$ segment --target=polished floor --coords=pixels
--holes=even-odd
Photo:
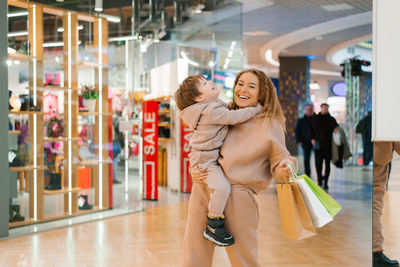
[[[182,241],[187,213],[187,194],[182,194],[181,202],[148,209],[144,212],[135,213],[34,234],[21,236],[0,241],[0,266],[157,266],[180,266],[182,251]],[[330,194],[343,206],[343,210],[336,216],[335,220],[319,230],[317,236],[301,241],[293,241],[283,237],[281,228],[275,185],[257,196],[260,210],[259,233],[259,255],[261,266],[358,266],[362,267],[371,266],[371,234],[372,169],[364,170],[360,167],[346,167],[342,170],[332,169],[330,184]],[[213,267],[231,266],[223,248],[216,248]],[[400,252],[400,245],[390,251],[394,253]],[[400,241],[400,230],[396,230],[398,235]],[[387,248],[392,243],[388,241]]]

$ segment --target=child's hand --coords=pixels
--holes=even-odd
[[[286,164],[285,160],[282,160],[278,166],[276,167],[275,172],[275,179],[283,183],[287,183],[289,182],[290,174],[290,167]]]

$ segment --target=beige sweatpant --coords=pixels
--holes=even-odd
[[[226,248],[226,250],[232,267],[256,267],[260,266],[258,262],[258,251],[257,253],[258,244],[257,229],[259,216],[257,203],[255,199],[255,195],[252,190],[240,185],[231,185],[231,189],[225,209],[226,221],[226,226],[228,231],[235,239],[235,244]],[[210,198],[210,193],[206,185],[195,182],[192,187],[192,191],[189,202],[187,224],[184,239],[184,244],[183,267],[211,267],[215,245],[207,240],[203,236],[203,232],[207,224],[208,205]]]
[[[230,184],[227,179],[220,165],[219,166],[216,161],[215,163],[207,168],[208,175],[206,180],[208,187],[210,190],[210,199],[208,207],[208,214],[212,217],[220,217],[223,215],[224,211],[230,192]]]

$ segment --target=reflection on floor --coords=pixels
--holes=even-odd
[[[49,231],[0,241],[0,265],[9,266],[23,265],[28,266],[173,266],[181,266],[182,243],[187,213],[187,194],[168,193],[164,195],[167,203],[176,203],[148,209],[146,211]],[[371,266],[371,211],[372,171],[363,171],[361,167],[347,167],[342,170],[331,170],[330,192],[344,208],[331,223],[319,230],[317,236],[301,241],[293,241],[283,237],[281,227],[276,193],[274,185],[257,197],[260,211],[259,232],[259,255],[262,266],[341,266]],[[218,267],[230,266],[224,249],[217,247],[213,266]],[[145,203],[151,206],[156,202]]]
[[[15,228],[10,230],[10,237],[15,237],[25,234],[34,233],[51,229],[97,220],[144,210],[145,209],[187,201],[191,195],[183,194],[177,192],[173,192],[166,187],[159,187],[159,201],[151,201],[143,200],[140,191],[141,185],[141,181],[139,177],[138,169],[130,168],[128,179],[128,192],[125,192],[125,176],[124,167],[119,164],[117,174],[118,180],[122,183],[113,184],[113,209],[109,210],[66,219],[37,224]],[[45,214],[49,214],[62,212],[64,208],[63,204],[64,200],[64,195],[45,195]],[[22,213],[25,217],[29,217],[29,194],[24,192],[19,192],[18,198],[14,200],[14,204],[21,204]],[[84,190],[79,193],[89,195],[89,203],[93,203],[94,199],[94,189],[90,190]]]
[[[395,259],[400,260],[400,215],[399,211],[400,195],[400,156],[397,156],[392,162],[392,168],[389,180],[388,186],[388,190],[385,196],[383,216],[382,217],[383,228],[384,244],[384,253],[391,258]]]

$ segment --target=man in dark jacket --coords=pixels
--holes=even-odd
[[[295,130],[296,143],[303,148],[305,174],[310,177],[311,172],[310,167],[310,160],[312,148],[313,146],[311,142],[311,123],[315,116],[314,110],[312,104],[307,104],[304,109],[304,114],[303,118],[298,119]]]
[[[372,118],[371,111],[369,111],[365,117],[359,121],[359,122],[356,127],[356,133],[360,133],[362,134],[363,144],[363,164],[364,166],[368,166],[372,159],[373,153],[373,144],[371,140],[372,124]]]
[[[317,115],[315,117],[312,124],[311,136],[312,140],[311,141],[314,147],[315,153],[315,161],[318,179],[318,184],[327,190],[328,188],[328,180],[330,172],[330,163],[332,156],[332,134],[334,130],[338,125],[336,119],[331,116],[329,112],[329,105],[324,102],[321,106],[321,112]],[[325,173],[326,174],[322,175],[322,171],[323,162],[325,162]]]

